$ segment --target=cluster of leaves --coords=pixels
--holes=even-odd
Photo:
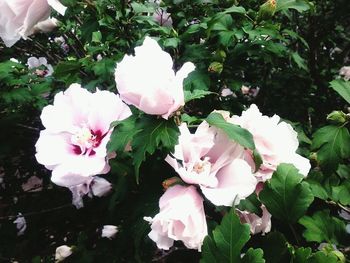
[[[60,19],[60,27],[54,32],[33,36],[31,41],[20,41],[11,49],[1,48],[0,77],[0,133],[0,176],[4,189],[0,195],[4,205],[0,204],[0,260],[16,259],[51,262],[54,249],[63,242],[77,245],[70,262],[147,262],[151,261],[182,262],[323,262],[347,262],[349,253],[349,236],[345,229],[350,220],[338,215],[350,211],[350,146],[349,121],[350,83],[336,77],[340,68],[350,60],[348,8],[347,0],[328,1],[281,0],[261,2],[253,0],[163,0],[159,6],[171,14],[173,27],[163,26],[152,17],[159,7],[151,1],[82,1],[64,0],[68,13]],[[242,225],[233,209],[222,209],[220,214],[212,206],[208,215],[211,232],[204,242],[201,255],[193,251],[183,251],[180,243],[168,253],[158,251],[147,236],[150,227],[142,218],[156,213],[162,181],[175,174],[164,162],[164,158],[176,145],[179,132],[176,124],[181,121],[194,125],[205,119],[208,123],[221,129],[233,140],[250,149],[255,149],[251,134],[238,126],[226,123],[220,114],[208,114],[215,109],[224,109],[238,114],[251,102],[257,103],[264,113],[275,113],[292,121],[298,130],[301,143],[300,152],[312,160],[313,168],[308,177],[304,179],[292,165],[281,164],[259,196],[253,195],[240,203],[237,208],[260,214],[263,203],[272,215],[272,232],[264,236],[250,236],[248,225]],[[52,99],[54,94],[76,81],[92,91],[97,87],[115,92],[114,71],[115,63],[139,45],[146,34],[154,37],[173,57],[177,66],[191,60],[197,67],[184,82],[186,101],[182,114],[168,120],[147,116],[133,109],[135,114],[126,120],[113,123],[114,131],[107,150],[117,152],[118,157],[111,162],[112,170],[108,177],[114,186],[113,195],[97,200],[85,200],[86,207],[78,211],[68,205],[70,197],[66,190],[50,185],[48,172],[38,166],[35,161],[33,148],[40,129],[38,117],[41,109]],[[24,65],[29,56],[45,56],[54,67],[54,76],[43,78],[38,76]],[[44,179],[44,192],[24,193],[20,186],[33,173]],[[113,242],[101,239],[96,231],[104,224],[120,225],[118,236]],[[10,222],[19,211],[27,215],[28,231],[23,237],[16,237],[15,225]],[[241,92],[242,85],[260,89],[258,96],[249,96]],[[224,97],[219,95],[223,89],[230,89],[234,95]],[[259,154],[256,153],[256,163],[259,167]],[[62,37],[64,41],[54,41],[55,37]],[[9,61],[14,56],[20,63]],[[320,243],[326,243],[322,248],[318,248]],[[131,145],[131,151],[124,150]]]

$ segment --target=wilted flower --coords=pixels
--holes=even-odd
[[[104,225],[102,231],[101,237],[105,237],[109,239],[110,239],[114,238],[117,232],[118,232],[118,228],[116,226],[112,225]]]
[[[91,93],[77,84],[73,84],[64,92],[60,92],[55,96],[53,105],[46,106],[42,111],[41,118],[43,125],[46,129],[40,132],[40,136],[36,144],[36,158],[38,162],[44,165],[47,169],[52,170],[52,175],[51,180],[56,184],[62,186],[69,187],[85,183],[90,176],[107,173],[110,168],[108,164],[108,160],[111,156],[107,155],[106,145],[110,138],[112,131],[110,125],[113,121],[125,119],[131,115],[130,109],[120,100],[119,96],[107,91],[101,91],[97,89],[96,93]]]
[[[262,216],[260,217],[257,215],[253,213],[246,211],[242,211],[238,210],[238,213],[242,223],[246,223],[249,224],[250,228],[250,232],[253,234],[262,233],[263,235],[271,231],[271,215],[264,205],[261,206],[262,212]]]
[[[83,207],[83,198],[86,194],[90,197],[95,196],[101,197],[108,194],[112,189],[112,185],[105,179],[97,176],[92,176],[87,178],[86,178],[85,182],[77,185],[71,186],[69,188],[72,194],[72,204],[78,209],[82,207]]]
[[[146,37],[142,45],[135,48],[135,56],[126,55],[121,62],[118,63],[115,71],[115,79],[117,84],[117,88],[121,98],[125,102],[134,106],[148,114],[156,115],[160,115],[167,120],[170,115],[179,109],[184,103],[183,81],[191,71],[195,68],[193,64],[189,62],[185,63],[181,69],[175,74],[173,68],[173,61],[169,54],[163,51],[155,40]]]
[[[187,248],[200,250],[204,239],[207,234],[207,225],[204,210],[202,197],[197,192],[195,187],[191,186],[185,187],[178,184],[167,189],[159,201],[160,212],[153,218],[147,217],[143,218],[150,222],[152,231],[148,235],[157,245],[158,248],[168,250],[173,244],[175,239],[176,240],[182,241]]]
[[[40,191],[42,190],[42,186],[43,180],[39,178],[36,176],[31,176],[26,183],[22,184],[22,187],[23,191],[28,192],[35,192]]]
[[[56,248],[55,257],[55,261],[58,262],[62,261],[66,258],[70,256],[73,252],[72,253],[72,248],[66,245],[63,245]]]
[[[14,224],[16,224],[16,227],[18,231],[17,234],[18,236],[23,235],[27,227],[25,218],[23,217],[21,213],[18,213],[18,215],[16,219],[16,220],[13,221]]]
[[[0,36],[4,42],[7,47],[10,47],[16,43],[21,37],[25,39],[31,34],[33,33],[33,28],[40,22],[46,20],[49,16],[51,12],[51,7],[61,14],[64,15],[66,8],[57,0],[30,0],[22,1],[4,0],[0,0]]]
[[[47,63],[47,59],[45,57],[41,57],[37,58],[35,57],[31,57],[27,59],[28,68],[31,69],[37,68],[35,72],[38,76],[47,77],[47,76],[51,76],[54,71],[52,65]],[[38,68],[42,66],[46,68],[47,69],[42,70]]]
[[[297,138],[297,134],[294,130],[291,125],[285,122],[281,121],[279,116],[275,115],[273,117],[263,116],[256,105],[252,104],[249,109],[243,112],[241,116],[233,116],[229,121],[238,125],[248,130],[253,136],[256,148],[262,157],[263,162],[259,170],[255,174],[260,181],[265,181],[270,178],[271,178],[272,174],[280,163],[289,163],[294,165],[298,169],[300,173],[306,176],[311,168],[309,160],[296,153],[299,143]],[[251,166],[255,166],[251,156],[251,159],[245,158],[250,162]]]
[[[245,151],[243,147],[232,141],[222,132],[216,128],[210,126],[204,121],[197,129],[195,133],[191,134],[186,125],[182,124],[179,128],[180,134],[174,153],[167,156],[165,160],[172,166],[179,175],[183,181],[189,184],[198,184],[204,194],[213,204],[218,205],[230,206],[254,192],[257,182],[256,178],[253,176],[251,166],[244,160],[245,156]],[[225,111],[220,113],[229,118],[229,112],[227,116]]]

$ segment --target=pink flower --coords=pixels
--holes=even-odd
[[[261,206],[262,212],[262,218],[257,215],[253,213],[245,211],[239,211],[238,209],[238,213],[242,223],[246,223],[249,224],[250,228],[250,232],[253,234],[262,233],[263,235],[271,231],[271,215],[264,205]]]
[[[79,184],[71,186],[69,188],[72,194],[72,204],[78,209],[83,207],[83,198],[86,194],[87,195],[91,198],[91,197],[96,196],[101,197],[106,195],[112,190],[112,186],[108,181],[103,178],[96,176],[86,178],[84,183]]]
[[[27,61],[28,67],[29,69],[33,69],[38,68],[41,66],[45,67],[47,69],[42,70],[40,69],[36,69],[35,74],[39,75],[37,76],[47,77],[52,75],[54,71],[52,65],[50,64],[48,64],[47,59],[44,57],[38,57],[40,58],[33,57],[29,57]]]
[[[121,62],[118,63],[115,71],[115,78],[118,91],[122,100],[129,104],[133,105],[148,114],[156,115],[160,115],[167,120],[170,115],[179,109],[184,103],[183,81],[191,71],[195,68],[193,64],[189,62],[185,63],[181,69],[175,74],[173,68],[173,62],[171,56],[162,50],[156,41],[146,36],[142,46],[135,48],[135,56],[126,55]]]
[[[66,8],[57,0],[0,0],[0,36],[4,42],[7,47],[14,45],[22,36],[24,39],[33,33],[33,29],[38,22],[46,20],[49,16],[51,12],[51,7],[61,14],[64,15]]]
[[[153,15],[153,18],[162,26],[168,27],[172,27],[173,22],[171,16],[172,15],[161,8],[158,8]]]
[[[150,222],[152,231],[149,233],[149,237],[157,244],[158,248],[168,250],[173,244],[175,239],[183,242],[187,248],[200,250],[204,239],[207,234],[207,227],[202,198],[196,191],[195,187],[191,186],[187,187],[179,185],[175,185],[167,189],[159,201],[160,212],[153,218],[146,217],[144,219]]]
[[[118,96],[108,91],[101,91],[97,89],[96,93],[91,93],[77,84],[73,84],[64,92],[60,92],[55,96],[53,105],[46,106],[42,111],[41,118],[45,130],[40,131],[40,136],[36,144],[36,158],[38,162],[44,165],[47,169],[52,170],[52,174],[51,181],[58,185],[68,187],[84,183],[88,177],[99,174],[106,174],[109,170],[108,160],[110,156],[107,155],[106,145],[110,138],[112,131],[110,125],[112,121],[125,119],[131,115],[130,109],[122,102]]]
[[[243,147],[232,141],[222,132],[215,128],[211,127],[204,121],[197,129],[195,133],[191,134],[186,125],[182,124],[180,128],[179,144],[175,146],[175,150],[173,154],[167,156],[165,160],[172,166],[179,175],[183,181],[189,184],[198,184],[204,194],[213,204],[218,205],[231,206],[238,203],[242,199],[250,195],[255,189],[257,182],[248,163],[244,161],[245,151]]]
[[[280,163],[289,163],[294,165],[298,169],[300,173],[306,176],[311,168],[309,160],[296,153],[299,143],[297,138],[297,134],[293,129],[291,125],[285,122],[281,121],[279,116],[275,115],[271,117],[265,116],[260,112],[256,105],[252,104],[249,109],[243,112],[241,116],[233,116],[230,121],[231,122],[237,124],[246,129],[253,135],[253,137],[257,151],[262,155],[263,163],[255,175],[258,177],[259,181],[265,181],[271,178],[272,174]],[[255,166],[252,157],[248,158],[247,159],[253,167]]]

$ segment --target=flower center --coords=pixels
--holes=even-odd
[[[204,160],[200,160],[196,162],[192,169],[192,171],[198,174],[200,174],[204,173],[208,175],[209,175],[211,167],[211,163],[209,161],[209,157],[205,157]]]
[[[86,127],[83,127],[74,133],[71,138],[71,142],[73,145],[73,150],[75,154],[81,155],[81,154],[90,156],[95,154],[94,148],[98,147],[100,144],[104,136],[102,136],[101,131],[97,131],[95,132],[91,130]]]

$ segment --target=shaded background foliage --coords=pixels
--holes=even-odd
[[[168,252],[159,251],[148,237],[149,227],[142,216],[153,216],[157,211],[158,200],[162,192],[161,182],[176,174],[162,161],[167,149],[160,148],[141,165],[140,184],[136,184],[132,163],[127,153],[111,162],[112,170],[106,177],[114,186],[113,193],[107,197],[84,200],[85,207],[77,211],[72,205],[69,190],[50,184],[50,173],[36,162],[34,145],[42,128],[39,117],[42,108],[52,101],[54,95],[76,81],[91,91],[97,87],[115,91],[114,72],[115,63],[141,43],[143,36],[149,35],[158,39],[160,44],[173,56],[176,66],[190,60],[198,68],[185,80],[185,89],[190,92],[209,91],[213,93],[199,100],[190,101],[184,108],[189,116],[204,117],[214,109],[222,108],[237,114],[249,104],[255,102],[266,115],[277,114],[292,122],[299,132],[302,154],[312,157],[314,169],[307,180],[316,199],[308,210],[309,217],[291,227],[276,219],[271,222],[275,231],[265,237],[257,236],[248,241],[248,247],[263,248],[266,262],[324,262],[326,255],[315,254],[310,261],[298,261],[298,254],[309,254],[304,245],[316,250],[319,242],[330,240],[334,243],[346,245],[347,239],[335,232],[320,241],[303,233],[304,226],[313,222],[311,216],[323,209],[328,209],[331,225],[339,210],[337,204],[349,206],[349,191],[341,197],[338,192],[349,190],[349,155],[343,154],[331,164],[324,163],[320,157],[337,153],[335,148],[314,156],[328,141],[317,130],[327,124],[326,115],[333,110],[342,110],[347,114],[349,105],[330,87],[329,82],[338,77],[339,68],[350,63],[350,6],[347,0],[289,1],[293,7],[276,10],[275,15],[262,17],[259,9],[263,2],[252,0],[216,1],[164,0],[161,5],[172,15],[173,27],[162,26],[151,16],[157,8],[156,4],[140,1],[82,1],[64,0],[69,9],[65,17],[60,17],[60,27],[50,34],[39,34],[26,41],[19,41],[13,48],[6,48],[0,42],[0,179],[0,261],[9,262],[15,259],[21,262],[51,262],[56,247],[62,244],[76,245],[76,252],[66,262],[196,262],[201,258],[198,252],[187,250],[180,244]],[[43,78],[36,75],[24,65],[30,56],[45,56],[54,67],[54,76]],[[21,186],[33,174],[43,179],[43,190],[38,192],[24,192]],[[119,225],[120,230],[116,239],[111,241],[100,238],[101,227],[105,224]],[[25,234],[18,237],[13,220],[19,212],[25,215],[28,227]],[[211,230],[221,221],[221,213],[213,207],[208,207]],[[242,85],[260,90],[257,97],[241,94]],[[224,88],[230,89],[235,96],[219,96]],[[331,123],[336,132],[344,127]],[[53,39],[61,36],[65,41],[59,43]],[[16,58],[21,63],[9,62],[9,58]],[[279,0],[276,7],[287,1]],[[341,138],[335,144],[342,144]]]

